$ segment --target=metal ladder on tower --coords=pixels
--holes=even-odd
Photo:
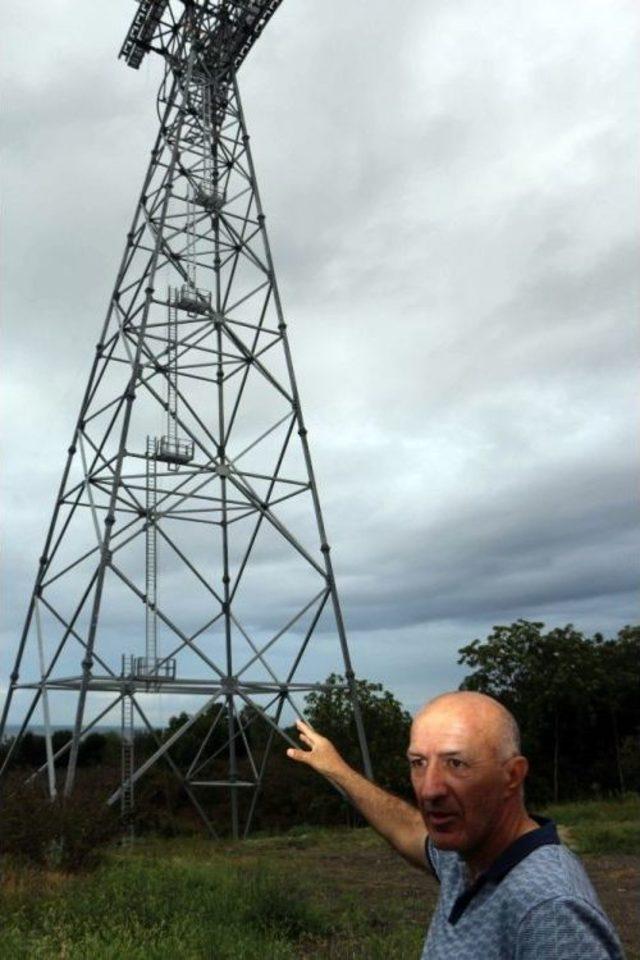
[[[202,151],[202,160],[193,198],[196,203],[211,213],[219,213],[225,202],[224,194],[219,190],[211,147],[213,134],[212,125],[212,104],[214,100],[211,79],[204,79],[198,84],[197,93],[197,99],[199,108],[202,139],[201,145]],[[216,104],[225,102],[225,94],[216,90],[215,100]]]
[[[125,839],[132,840],[134,835],[134,822],[133,818],[134,804],[134,785],[133,778],[135,761],[134,752],[134,717],[133,696],[130,691],[124,691],[121,702],[121,805],[121,814]],[[134,671],[134,657],[124,655],[122,668],[123,678],[132,675]]]
[[[195,288],[183,287],[182,291],[169,289],[168,293],[167,340],[165,369],[167,384],[166,418],[167,432],[155,446],[155,459],[166,462],[170,471],[175,472],[193,459],[194,453],[193,441],[181,440],[178,433],[178,390],[179,310],[185,307],[185,288],[190,296],[189,306],[196,301],[199,295]]]
[[[146,452],[146,504],[145,553],[145,583],[146,595],[145,618],[145,660],[144,669],[139,672],[153,676],[157,670],[158,655],[157,646],[157,575],[158,571],[157,558],[157,529],[156,525],[157,495],[157,440],[148,436]]]
[[[167,352],[167,439],[170,450],[178,451],[177,416],[178,398],[177,385],[178,363],[178,310],[176,304],[170,299],[168,309]],[[175,462],[169,462],[168,466],[169,470],[176,471],[179,465]]]

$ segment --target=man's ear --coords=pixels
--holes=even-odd
[[[506,762],[505,767],[507,778],[507,789],[509,793],[514,793],[520,789],[528,773],[529,767],[528,760],[523,756],[519,755],[512,758]]]

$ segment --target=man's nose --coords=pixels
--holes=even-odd
[[[429,765],[421,770],[419,777],[414,785],[418,800],[428,801],[432,801],[446,794],[447,790],[447,784],[440,764],[429,764]]]

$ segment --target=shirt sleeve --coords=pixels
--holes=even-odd
[[[543,957],[547,960],[624,960],[624,954],[616,933],[608,918],[586,900],[557,897],[539,903],[528,912],[519,925],[516,943],[515,960],[539,960]]]

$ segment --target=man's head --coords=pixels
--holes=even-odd
[[[418,804],[432,840],[441,849],[458,851],[467,858],[491,844],[492,838],[504,831],[505,825],[523,815],[523,782],[529,766],[520,753],[520,739],[516,721],[504,707],[491,697],[476,692],[455,692],[442,695],[429,702],[416,714],[412,726],[409,750],[412,782]]]

